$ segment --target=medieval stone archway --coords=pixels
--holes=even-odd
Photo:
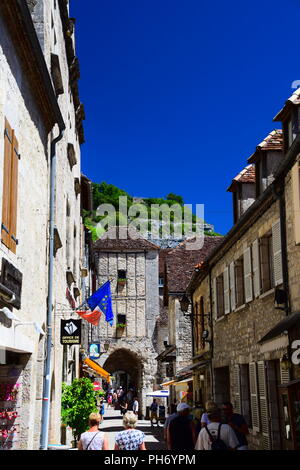
[[[141,387],[141,359],[137,355],[125,348],[121,348],[114,351],[107,359],[104,364],[104,369],[110,373],[115,379],[115,386],[117,387],[121,385],[127,392],[131,388],[138,392]]]
[[[140,406],[140,416],[146,415],[146,393],[152,391],[156,372],[157,364],[155,360],[155,353],[143,339],[140,343],[129,344],[123,340],[117,344],[111,344],[110,348],[108,351],[109,356],[103,364],[103,368],[116,378],[115,383],[124,387],[128,390],[132,387],[136,392]]]

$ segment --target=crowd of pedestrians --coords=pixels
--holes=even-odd
[[[173,402],[169,409],[170,413],[164,423],[164,437],[167,449],[180,452],[184,451],[205,450],[248,450],[247,434],[249,433],[247,424],[243,416],[234,412],[233,405],[229,402],[224,402],[220,408],[216,403],[210,401],[206,403],[205,411],[199,416],[192,414],[192,408],[186,403],[182,402],[177,404]],[[107,400],[107,407],[118,406],[123,416],[123,422],[124,430],[116,433],[114,450],[146,450],[144,433],[137,429],[139,403],[134,391],[130,390],[131,394],[120,393],[120,389],[108,395]],[[81,435],[78,445],[78,450],[109,450],[107,434],[98,429],[103,421],[104,409],[104,401],[101,400],[99,413],[91,413],[89,421],[89,430]],[[155,398],[150,407],[150,419],[152,428],[154,422],[159,426],[158,409],[158,404]]]
[[[206,403],[206,410],[202,415],[200,420],[191,414],[191,409],[189,405],[185,403],[179,403],[175,411],[166,419],[164,429],[164,436],[168,450],[248,450],[247,434],[249,433],[248,427],[243,416],[237,413],[234,413],[233,406],[230,402],[224,402],[220,409],[215,402],[210,401]]]

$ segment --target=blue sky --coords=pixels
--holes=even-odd
[[[281,123],[273,123],[272,119],[292,92],[291,83],[300,78],[298,57],[300,3],[296,0],[233,1],[169,0],[93,0],[87,3],[81,0],[71,0],[71,13],[76,19],[76,45],[81,67],[80,94],[86,110],[85,132],[86,142],[82,147],[82,171],[95,182],[105,181],[118,186],[135,196],[164,197],[170,192],[182,195],[186,204],[205,204],[205,220],[215,225],[216,231],[224,234],[232,227],[232,207],[231,194],[226,192],[232,178],[241,170],[259,142]]]

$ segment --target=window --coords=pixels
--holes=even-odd
[[[299,114],[299,107],[295,108],[288,123],[288,146],[290,147],[295,139],[299,133],[300,129]]]
[[[126,325],[126,315],[124,314],[118,314],[117,317],[117,324]]]
[[[293,209],[293,215],[294,231],[295,243],[300,245],[300,171],[299,162],[297,161],[292,169],[292,187]]]
[[[234,269],[235,291],[235,299],[236,309],[245,303],[245,299],[244,278],[244,260],[243,256],[234,262]]]
[[[260,254],[260,267],[261,289],[262,293],[266,292],[274,287],[274,278],[273,255],[272,232],[268,232],[265,236],[261,238],[259,242]]]
[[[224,294],[224,277],[222,273],[221,275],[216,278],[216,296],[217,306],[217,318],[218,318],[222,317],[225,313]]]
[[[126,270],[118,270],[118,280],[126,280],[127,273]]]
[[[3,185],[2,219],[1,232],[1,242],[14,253],[16,253],[16,247],[18,243],[16,236],[17,222],[18,183],[18,165],[20,156],[18,152],[18,143],[14,131],[11,127],[6,119],[5,120],[4,151]]]

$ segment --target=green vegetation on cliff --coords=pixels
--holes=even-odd
[[[165,198],[134,198],[125,191],[111,184],[104,182],[100,183],[92,183],[93,205],[93,211],[91,212],[84,211],[84,224],[92,232],[93,240],[97,240],[108,226],[96,229],[97,224],[107,215],[98,215],[97,210],[101,205],[106,204],[112,205],[116,212],[116,220],[113,215],[109,218],[109,222],[113,225],[123,225],[127,223],[127,221],[123,214],[119,212],[119,198],[123,196],[127,197],[127,209],[129,210],[134,203],[138,213],[135,213],[134,218],[143,214],[149,219],[151,215],[151,206],[156,205],[160,206],[165,204],[171,208],[174,205],[180,205],[183,215],[184,205],[184,201],[182,197],[176,194],[170,193]],[[171,230],[171,234],[174,230],[174,212],[170,212]],[[197,216],[192,213],[193,230],[197,221]],[[210,231],[205,233],[211,236],[216,236],[220,234]],[[150,219],[148,225],[148,230],[151,231],[151,223]],[[158,219],[162,220],[162,215],[160,214]],[[140,204],[140,212],[139,209],[138,204]]]

